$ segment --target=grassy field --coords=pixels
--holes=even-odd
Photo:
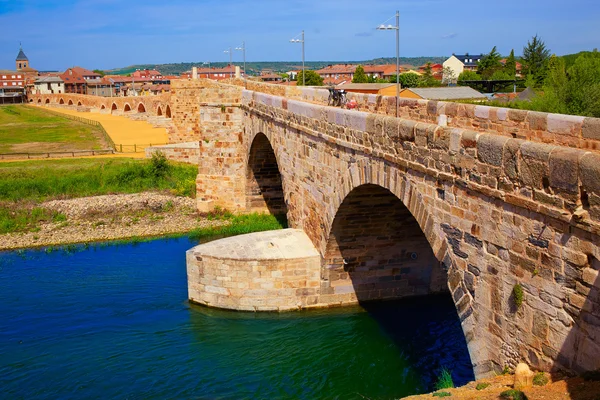
[[[55,152],[86,150],[98,150],[107,148],[108,144],[104,140],[100,128],[51,114],[42,109],[18,105],[0,106],[0,154]]]
[[[0,234],[12,232],[33,230],[40,222],[51,221],[61,221],[65,216],[50,212],[38,206],[42,201],[59,198],[72,198],[115,193],[135,193],[150,190],[165,190],[177,195],[192,197],[195,195],[195,182],[197,167],[191,165],[167,162],[163,157],[157,156],[150,160],[138,160],[117,158],[89,159],[70,159],[0,163]]]

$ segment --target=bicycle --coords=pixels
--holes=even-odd
[[[346,104],[347,100],[346,95],[346,91],[342,89],[338,90],[332,87],[328,88],[329,92],[328,103],[329,106],[337,106],[342,107]]]

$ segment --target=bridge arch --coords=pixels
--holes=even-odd
[[[144,104],[140,102],[137,108],[137,112],[140,113],[145,113],[146,111]]]
[[[79,100],[77,106],[82,106],[82,102],[80,101]]]
[[[72,100],[70,99],[69,98],[68,105],[73,105],[74,104]]]
[[[59,103],[60,104],[62,104],[60,105],[64,104],[64,99],[62,98],[60,98]],[[47,99],[47,104],[49,101],[49,99]]]
[[[38,104],[42,103],[42,102],[41,98],[38,98]]]
[[[129,104],[127,103],[125,103],[124,108],[124,112],[130,112],[131,110],[131,108]]]
[[[168,118],[172,118],[171,115],[171,110],[169,105],[167,105],[166,108],[165,112],[165,116]]]
[[[50,103],[50,99],[48,97],[45,101],[45,104],[49,104]]]
[[[161,116],[163,115],[162,110],[160,104],[157,109],[157,113],[156,111],[157,116]]]
[[[106,107],[103,103],[100,108],[102,110],[106,109]]]
[[[269,212],[274,215],[287,215],[287,206],[284,198],[283,181],[279,168],[279,164],[274,150],[269,140],[264,133],[259,133],[254,136],[249,149],[246,172],[246,207],[247,211]]]
[[[118,105],[117,107],[116,103],[112,103],[111,110],[111,112],[114,111],[118,110]]]

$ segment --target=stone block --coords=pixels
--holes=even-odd
[[[533,130],[546,131],[547,129],[547,120],[548,114],[541,112],[529,111],[526,118],[526,121],[529,125],[529,129]]]
[[[502,166],[504,146],[509,139],[508,137],[487,134],[479,135],[477,142],[477,153],[479,160],[485,163],[496,166]]]
[[[527,111],[514,109],[509,109],[508,112],[508,117],[510,121],[519,122],[524,122],[527,117]]]
[[[503,170],[506,175],[511,179],[518,179],[518,160],[520,148],[524,141],[517,139],[509,139],[505,144],[502,156],[503,160]]]
[[[542,189],[550,183],[545,181],[548,179],[549,171],[549,159],[554,146],[527,141],[522,143],[520,150],[520,156],[518,162],[518,166],[519,176],[524,185],[539,189]]]
[[[582,126],[582,137],[585,139],[600,140],[600,118],[584,118]]]
[[[550,173],[549,180],[552,187],[567,191],[573,193],[579,193],[579,181],[578,177],[579,173],[579,158],[585,153],[580,150],[558,147],[550,154]]]
[[[414,141],[415,137],[415,127],[417,124],[417,122],[412,120],[400,119],[399,128],[399,135],[401,140],[410,141]]]
[[[573,136],[579,137],[581,132],[583,123],[585,117],[568,115],[556,114],[548,114],[547,119],[547,128],[548,132],[557,134]]]
[[[467,148],[476,148],[477,146],[478,137],[481,136],[479,132],[469,130],[465,130],[462,135],[461,142],[462,147]]]
[[[374,114],[368,114],[366,121],[366,133],[380,135],[383,133],[384,123],[384,117],[380,115]]]
[[[587,192],[592,193],[600,194],[600,154],[594,153],[585,153],[579,160],[579,175],[584,188]]]
[[[485,119],[489,119],[490,115],[490,107],[488,106],[475,106],[474,113],[474,114],[476,118]]]
[[[397,118],[393,117],[386,117],[383,121],[384,125],[383,130],[385,136],[392,140],[396,140],[399,135],[399,127],[401,120]]]

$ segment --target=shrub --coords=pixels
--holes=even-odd
[[[157,178],[161,178],[167,175],[171,167],[167,159],[165,153],[158,151],[153,153],[150,162],[149,167],[151,175]]]
[[[524,296],[524,294],[523,289],[521,285],[517,283],[513,288],[512,295],[513,293],[514,303],[516,307],[516,308],[520,308],[523,302]]]
[[[446,397],[451,396],[451,394],[450,392],[442,391],[441,392],[437,392],[433,393],[432,397]]]
[[[539,372],[535,374],[533,378],[533,384],[537,386],[542,386],[546,385],[549,381],[549,379],[547,375],[543,372]]]
[[[478,383],[476,386],[476,390],[483,390],[490,386],[492,384],[485,382],[486,383],[482,382],[483,383]]]
[[[435,385],[436,390],[451,388],[454,388],[454,385],[450,371],[444,367],[443,367],[440,372],[438,379]]]
[[[527,396],[521,391],[513,389],[510,389],[500,393],[500,398],[510,400],[528,400]]]

